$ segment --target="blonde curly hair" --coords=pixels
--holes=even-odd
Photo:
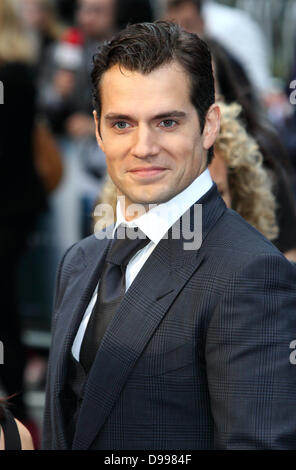
[[[19,10],[21,6],[20,0],[1,0],[0,5],[0,62],[10,62],[23,61],[26,63],[33,63],[36,57],[36,51],[32,42],[25,28],[20,15]]]
[[[222,156],[226,163],[228,172],[228,182],[231,198],[231,207],[236,211],[249,223],[270,240],[275,239],[278,235],[279,230],[276,221],[276,203],[272,188],[272,180],[271,176],[263,166],[263,157],[256,142],[246,131],[239,118],[242,108],[237,103],[227,104],[218,102],[221,112],[221,127],[219,136],[215,143],[215,150]]]
[[[276,210],[275,198],[272,192],[272,182],[271,178],[263,166],[263,157],[255,140],[249,136],[238,118],[241,112],[241,106],[235,103],[229,104],[218,102],[221,112],[221,126],[220,133],[215,143],[215,150],[222,156],[226,163],[228,171],[228,181],[231,197],[231,207],[235,210],[249,223],[269,239],[272,240],[278,236],[278,229],[275,212]],[[100,217],[96,217],[96,211],[94,219],[96,231],[100,230],[111,224],[116,220],[116,207],[117,197],[116,188],[109,175],[107,175],[105,184],[97,204],[107,204],[112,207],[115,218],[115,220],[107,220],[106,214]]]

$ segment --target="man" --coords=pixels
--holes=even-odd
[[[185,30],[203,36],[205,33],[207,36],[216,40],[225,48],[234,62],[238,62],[246,72],[253,85],[261,95],[265,95],[273,86],[271,78],[271,73],[269,65],[269,54],[268,45],[261,28],[246,11],[236,7],[232,7],[210,0],[168,0],[166,14],[166,19],[175,21],[182,26]]]
[[[295,302],[295,270],[276,248],[232,210],[227,209],[209,175],[207,167],[219,129],[220,113],[214,101],[214,84],[209,50],[202,40],[173,24],[157,22],[133,25],[122,31],[96,55],[92,76],[94,88],[95,119],[97,139],[106,156],[108,171],[118,190],[117,220],[115,226],[87,238],[70,247],[62,259],[58,272],[47,386],[43,448],[50,449],[214,449],[292,448],[296,447],[295,370],[290,356],[296,334]],[[126,229],[129,234],[138,233],[138,239],[131,241],[147,243],[130,256],[123,254],[131,240],[118,236],[123,225],[139,227]],[[202,231],[202,244],[195,243]]]

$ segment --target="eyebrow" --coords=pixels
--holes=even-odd
[[[158,115],[153,116],[151,120],[162,119],[169,117],[178,117],[183,118],[187,115],[186,114],[185,112],[176,110],[171,110],[173,111],[167,111],[162,113],[156,114]],[[107,120],[113,120],[117,119],[128,120],[134,120],[131,116],[123,114],[112,113],[108,113],[103,117]]]

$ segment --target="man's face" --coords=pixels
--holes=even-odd
[[[108,172],[118,190],[118,195],[124,195],[126,206],[132,203],[139,203],[145,205],[162,203],[168,201],[188,186],[207,166],[207,150],[212,146],[219,129],[219,108],[213,104],[208,112],[203,133],[201,136],[197,112],[190,100],[190,83],[187,74],[179,64],[175,62],[159,68],[146,75],[120,68],[117,64],[103,74],[100,87],[101,97],[101,115],[99,123],[95,112],[98,143],[106,156]]]
[[[114,0],[80,0],[77,19],[79,24],[83,31],[88,37],[100,40],[108,38],[113,31],[115,19],[115,13]]]
[[[204,32],[204,22],[195,5],[189,2],[174,8],[169,8],[166,13],[165,18],[168,21],[172,21],[178,24],[186,31],[192,33],[198,34],[199,36],[203,36]]]
[[[27,26],[34,29],[41,30],[46,27],[48,22],[50,18],[50,12],[46,7],[42,5],[39,0],[24,0],[20,3],[21,11],[24,20]]]

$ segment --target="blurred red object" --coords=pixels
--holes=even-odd
[[[84,36],[82,32],[79,29],[75,28],[68,28],[62,36],[61,38],[61,42],[66,42],[70,44],[77,45],[83,45],[84,43]]]

